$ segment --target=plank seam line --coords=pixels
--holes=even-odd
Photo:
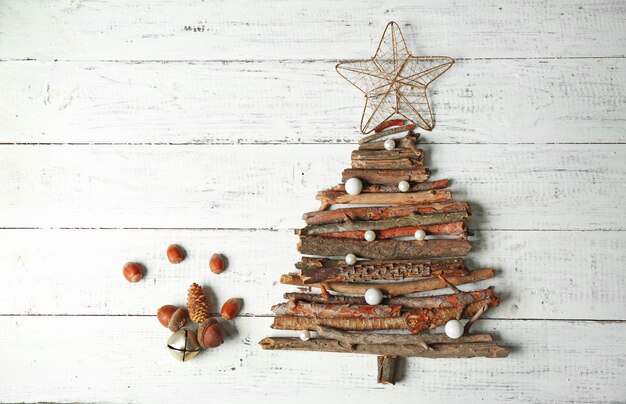
[[[0,227],[0,231],[7,231],[30,230],[36,231],[41,230],[89,230],[122,231],[139,230],[176,231],[180,230],[185,231],[239,231],[243,232],[254,231],[285,232],[293,233],[296,228],[264,228],[260,227],[254,228],[232,228],[224,227],[220,228],[202,227],[64,227]],[[598,228],[574,229],[526,229],[504,228],[472,228],[471,230],[477,232],[624,232],[626,229],[621,228],[617,229]]]
[[[350,141],[339,141],[322,139],[318,141],[296,143],[287,141],[280,141],[256,142],[252,141],[244,142],[142,142],[0,142],[0,146],[237,146],[241,145],[262,146],[284,146],[321,145],[357,145],[357,143]],[[483,145],[487,146],[492,145],[626,145],[626,141],[622,142],[419,142],[423,145]]]

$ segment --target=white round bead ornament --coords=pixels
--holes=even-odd
[[[353,177],[348,179],[345,183],[345,188],[346,192],[350,195],[357,195],[361,193],[363,186],[362,182],[359,178],[355,178]]]
[[[387,139],[383,144],[385,149],[390,151],[391,150],[395,149],[395,141],[392,139]]]
[[[345,260],[346,264],[350,265],[354,265],[357,261],[357,257],[353,254],[347,254],[345,258]]]
[[[376,234],[375,232],[371,230],[367,230],[364,234],[364,239],[367,241],[374,241],[376,238]]]
[[[368,305],[376,305],[380,304],[383,298],[383,294],[382,293],[379,289],[375,288],[371,288],[367,289],[364,296],[366,301]]]
[[[398,185],[398,189],[402,192],[406,192],[409,190],[410,186],[410,184],[406,181],[402,180],[404,181],[400,181]]]
[[[424,230],[418,229],[415,233],[414,235],[415,239],[421,241],[426,239],[426,234]]]
[[[299,338],[303,341],[307,341],[311,338],[311,334],[309,330],[301,330],[299,334]]]
[[[447,322],[445,326],[445,332],[448,337],[452,339],[457,339],[461,337],[463,335],[464,331],[464,327],[462,323],[458,320],[454,319]]]

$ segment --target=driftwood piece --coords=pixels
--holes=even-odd
[[[397,185],[400,181],[417,182],[424,182],[428,180],[430,176],[430,171],[426,168],[388,170],[380,169],[354,169],[350,168],[344,170],[342,174],[342,181],[344,182],[353,177],[359,178],[363,183],[374,184],[378,184]]]
[[[292,292],[288,292],[283,295],[283,298],[287,300],[298,301],[303,301],[315,303],[330,304],[350,304],[363,305],[367,304],[363,296],[347,296],[331,295],[325,296],[321,294],[308,293]]]
[[[471,212],[468,202],[446,202],[424,205],[410,205],[383,207],[363,207],[347,208],[325,211],[307,212],[302,217],[308,225],[317,225],[346,222],[351,220],[356,221],[380,220],[406,216],[413,214],[426,215],[441,213],[447,213],[466,212],[469,216]]]
[[[358,344],[352,345],[331,339],[311,339],[307,341],[303,341],[298,338],[286,337],[267,337],[260,341],[259,345],[266,350],[289,350],[306,351],[352,353],[382,355],[397,355],[407,357],[440,358],[466,358],[477,357],[500,358],[508,356],[508,350],[504,347],[500,346],[493,342],[453,343],[435,344],[426,349],[421,345],[399,344]]]
[[[449,179],[443,179],[434,181],[410,184],[410,186],[407,192],[416,192],[437,189],[442,189],[447,187],[449,183]],[[362,189],[361,193],[390,193],[397,192],[398,188],[397,184],[393,185],[374,184],[372,185],[364,185]],[[333,193],[338,192],[345,193],[345,184],[339,184],[327,190],[318,192],[318,197],[323,196],[327,193]]]
[[[376,240],[389,239],[403,237],[412,237],[417,230],[423,230],[428,235],[447,235],[460,236],[464,238],[468,237],[469,233],[465,222],[455,222],[453,223],[436,224],[423,226],[413,226],[385,229],[376,231]],[[320,234],[316,237],[339,238],[356,239],[358,240],[363,239],[367,230],[357,230],[355,231],[333,232]]]
[[[353,318],[400,317],[401,305],[392,306],[388,305],[351,305],[345,304],[341,305],[331,304],[321,304],[298,301],[289,301],[291,302],[274,305],[271,309],[274,314],[282,316],[286,315],[295,316],[326,318],[340,318],[344,319]]]
[[[424,151],[418,148],[417,152],[410,149],[406,149],[402,150],[354,150],[351,154],[351,160],[385,160],[402,159],[407,158],[418,161],[422,161],[424,157]]]
[[[417,240],[376,240],[372,241],[345,239],[332,239],[310,236],[301,236],[297,248],[299,252],[306,255],[327,256],[344,256],[352,253],[362,258],[379,259],[412,259],[434,257],[454,257],[467,255],[473,246],[468,240],[460,239],[434,239],[421,241]]]
[[[377,132],[359,139],[358,143],[361,144],[366,143],[379,138],[391,135],[398,133],[414,130],[417,126],[416,124],[408,124],[404,125],[395,127]]]
[[[373,160],[375,159],[361,160],[352,160],[351,165],[352,169],[379,169],[384,170],[405,169],[409,169],[423,167],[423,161],[406,158],[401,158],[399,159],[381,159]]]
[[[364,295],[367,289],[375,287],[381,290],[385,296],[390,297],[445,288],[447,284],[439,278],[428,278],[428,279],[405,282],[383,283],[332,283],[334,282],[323,283],[324,287],[329,291],[333,291],[339,293]],[[481,268],[473,271],[466,275],[460,276],[452,276],[446,277],[447,281],[455,285],[472,283],[492,278],[496,275],[492,268]],[[288,274],[280,276],[280,283],[285,284],[321,288],[321,283],[311,284],[305,284],[300,275],[294,274]]]
[[[407,205],[426,204],[452,201],[452,195],[451,190],[432,190],[417,192],[363,193],[356,195],[351,195],[344,192],[332,192],[324,191],[323,195],[318,194],[316,197],[321,203],[319,210],[325,210],[334,204],[370,204],[375,205],[386,204]]]
[[[468,217],[467,212],[454,212],[452,213],[437,213],[426,215],[422,215],[414,213],[404,216],[385,219],[364,221],[350,221],[320,225],[307,226],[300,230],[296,230],[296,234],[303,235],[312,235],[335,232],[353,231],[360,230],[382,230],[402,227],[430,225],[465,221]],[[443,192],[441,191],[426,191],[429,192]],[[375,194],[379,196],[385,194]]]
[[[305,284],[325,282],[363,282],[385,280],[402,280],[410,278],[418,278],[442,275],[446,277],[464,275],[468,273],[463,261],[463,259],[455,259],[429,260],[401,260],[379,261],[359,261],[353,265],[347,264],[332,266],[332,262],[327,262],[330,266],[317,266],[313,260],[298,263],[296,267],[300,266],[301,270],[300,276]],[[323,264],[322,260],[316,262]]]
[[[396,379],[396,371],[398,359],[398,355],[386,355],[382,356],[377,356],[377,384],[388,384],[395,385]]]
[[[425,345],[426,347],[431,344],[452,343],[490,342],[494,340],[490,334],[484,334],[464,335],[457,339],[452,339],[448,337],[443,333],[431,334],[404,334],[370,333],[365,333],[344,331],[324,326],[317,326],[316,330],[320,336],[337,340],[351,345],[358,344],[386,344],[403,345],[407,344],[414,345]]]
[[[406,136],[399,138],[394,139],[396,147],[401,149],[405,148],[409,148],[415,146],[420,135],[419,133],[409,132]],[[384,141],[376,141],[360,144],[358,148],[360,150],[385,150]]]

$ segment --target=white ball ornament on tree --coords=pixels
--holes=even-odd
[[[383,295],[380,289],[374,288],[370,288],[366,290],[365,295],[365,301],[366,301],[368,305],[377,305],[381,303],[383,298]]]
[[[357,258],[355,254],[347,254],[345,258],[345,260],[346,264],[350,265],[354,265],[357,261]]]
[[[414,236],[416,240],[421,241],[426,239],[426,233],[424,230],[420,229],[419,229],[415,232]]]
[[[395,146],[395,141],[392,139],[387,139],[383,144],[385,149],[390,151],[391,150],[395,149],[396,145]]]
[[[361,193],[363,186],[362,181],[358,178],[353,177],[348,179],[345,183],[345,188],[346,192],[350,195],[357,195]]]
[[[311,334],[309,330],[301,330],[299,334],[299,338],[303,341],[307,341],[311,338]]]
[[[406,192],[409,190],[410,186],[410,184],[406,181],[402,180],[404,181],[400,181],[398,185],[398,189],[402,192]]]
[[[461,337],[462,336],[464,332],[464,327],[460,320],[453,319],[448,321],[445,326],[445,332],[448,337],[452,339],[457,339]]]
[[[375,232],[371,230],[367,230],[364,234],[364,239],[367,241],[374,241],[376,238],[376,234]]]

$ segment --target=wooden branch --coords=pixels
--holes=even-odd
[[[453,213],[436,213],[428,215],[422,215],[414,213],[404,216],[385,219],[364,221],[350,221],[320,225],[308,226],[294,232],[300,235],[312,235],[335,232],[366,230],[380,230],[412,226],[419,226],[457,222],[462,222],[467,220],[468,216],[466,212],[455,212]],[[369,194],[372,195],[386,195],[384,194]],[[441,192],[439,191],[426,191],[429,192]]]
[[[373,287],[380,289],[385,296],[392,297],[414,293],[439,289],[447,287],[443,281],[437,278],[429,278],[429,279],[406,282],[384,283],[332,283],[334,282],[325,283],[326,290],[347,294],[364,295],[366,290]],[[489,268],[482,268],[475,270],[464,276],[450,276],[445,278],[454,285],[473,283],[495,277],[493,269]],[[281,275],[280,282],[284,284],[313,287],[319,288],[321,284],[304,284],[303,279],[298,274],[289,274],[285,275]]]
[[[322,195],[319,194],[315,197],[321,202],[321,206],[320,210],[325,210],[333,204],[371,204],[375,205],[386,204],[391,204],[408,205],[447,202],[452,200],[452,195],[450,190],[429,190],[428,191],[416,192],[372,193],[363,193],[356,195],[351,195],[341,192],[336,192],[332,193],[327,191]]]
[[[370,170],[374,169],[381,170],[410,169],[423,167],[423,163],[422,161],[405,158],[399,159],[384,159],[372,160],[374,159],[366,160],[352,160],[351,164],[351,168],[356,169],[365,169]]]
[[[392,306],[379,304],[380,305],[347,305],[325,304],[320,304],[297,301],[291,301],[287,303],[283,303],[272,306],[272,312],[278,315],[283,316],[287,315],[292,316],[315,317],[320,318],[340,318],[344,319],[355,318],[398,317],[400,317],[401,305]]]
[[[499,299],[496,295],[493,299],[489,300],[475,302],[466,306],[462,306],[439,308],[424,308],[416,309],[408,313],[404,316],[407,328],[411,333],[418,334],[424,330],[433,329],[445,325],[449,320],[464,318],[470,318],[482,309],[485,304],[496,306],[499,304]]]
[[[388,384],[395,385],[396,379],[396,370],[398,359],[398,355],[386,355],[382,356],[377,356],[377,384]]]
[[[437,224],[422,226],[412,226],[386,229],[376,231],[376,239],[382,240],[403,237],[412,237],[417,230],[424,230],[427,235],[447,235],[460,236],[464,238],[470,235],[465,222],[454,222],[452,223]],[[364,238],[366,230],[335,232],[319,234],[317,237],[337,238],[343,238],[360,240]]]
[[[417,182],[424,182],[428,180],[431,172],[426,168],[389,170],[373,169],[351,169],[345,169],[342,174],[342,181],[344,182],[353,177],[359,178],[363,183],[374,184],[380,184],[397,185],[400,181]]]
[[[354,150],[351,154],[351,160],[396,160],[406,158],[418,161],[422,161],[424,157],[424,151],[419,148],[417,153],[409,149],[403,150]]]
[[[404,148],[409,148],[416,145],[420,134],[418,133],[409,132],[406,136],[399,138],[394,139],[397,148],[403,149]],[[384,141],[376,141],[374,142],[359,144],[358,150],[385,150]]]
[[[407,192],[416,192],[437,189],[442,189],[447,187],[449,183],[449,179],[443,179],[429,182],[415,183],[411,184]],[[397,184],[393,185],[376,184],[372,185],[364,185],[361,193],[388,193],[397,192],[398,190]],[[318,192],[317,197],[326,196],[326,193],[332,194],[336,192],[345,193],[345,184],[339,184],[327,190]]]
[[[486,289],[468,292],[460,291],[458,293],[432,296],[408,297],[396,297],[383,300],[385,305],[400,305],[404,308],[418,309],[423,308],[440,308],[463,307],[467,306],[476,302],[486,302],[495,305],[499,304],[499,298],[493,290],[493,286]]]
[[[346,344],[336,340],[328,339],[311,339],[307,341],[303,341],[298,338],[282,337],[268,337],[259,342],[263,350],[289,350],[306,351],[352,353],[382,355],[397,355],[407,357],[442,358],[466,358],[477,357],[500,358],[508,356],[508,350],[504,347],[500,346],[493,342],[455,343],[436,344],[427,349],[420,345],[382,344],[358,344],[354,345]]]
[[[283,294],[284,299],[288,300],[299,301],[303,301],[315,303],[330,304],[350,304],[363,305],[367,304],[363,296],[340,296],[336,295],[324,296],[320,294],[306,293],[292,292]]]
[[[336,340],[350,345],[359,344],[385,344],[404,345],[406,344],[427,346],[431,344],[452,343],[493,342],[492,336],[488,334],[465,335],[457,339],[451,339],[443,333],[431,334],[397,334],[367,333],[351,332],[339,330],[325,326],[317,326],[316,330],[320,336]]]
[[[305,284],[325,282],[363,282],[383,280],[400,280],[441,275],[448,276],[455,276],[466,275],[468,272],[462,259],[444,259],[442,260],[402,260],[380,261],[359,261],[353,265],[344,264],[335,266],[318,267],[312,260],[297,264],[301,269],[301,278]]]
[[[447,202],[443,203],[436,203],[425,205],[413,205],[382,207],[366,207],[346,208],[327,211],[306,212],[302,217],[308,225],[317,225],[346,222],[351,220],[356,221],[379,220],[407,216],[411,214],[427,215],[439,213],[449,213],[466,212],[469,216],[471,212],[468,202]]]
[[[416,124],[410,124],[406,125],[400,126],[388,129],[372,134],[359,139],[358,143],[361,144],[366,143],[379,138],[402,132],[414,130],[417,126]]]
[[[363,240],[339,239],[332,239],[310,236],[301,236],[297,248],[299,252],[305,255],[328,256],[344,256],[352,253],[362,258],[379,259],[410,259],[434,257],[454,257],[467,255],[473,246],[468,240],[460,239],[434,239],[421,241],[415,240],[375,240],[370,242]]]

